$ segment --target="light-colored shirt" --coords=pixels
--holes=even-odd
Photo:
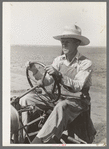
[[[73,58],[71,62],[70,62],[67,60],[65,55],[57,56],[59,57],[55,58],[52,64],[53,67],[62,73],[62,79],[61,83],[71,88],[73,93],[78,92],[80,92],[81,91],[83,87],[90,87],[92,84],[91,78],[92,66],[92,62],[84,56],[82,55],[78,52],[77,52],[76,56]]]
[[[86,88],[91,86],[92,84],[91,77],[92,67],[92,63],[89,59],[82,55],[78,52],[77,53],[74,58],[73,58],[71,62],[70,62],[67,60],[65,55],[62,55],[55,58],[52,64],[53,67],[60,72],[61,72],[62,75],[61,84],[70,88],[71,88],[71,92],[73,93],[80,92],[84,86]],[[45,81],[45,85],[48,85],[52,83],[53,81],[53,77],[48,74],[47,73]],[[37,76],[35,77],[38,77],[38,73]]]

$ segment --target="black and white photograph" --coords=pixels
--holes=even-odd
[[[2,140],[3,146],[51,146],[53,147],[81,146],[89,147],[87,146],[103,147],[107,146],[107,91],[107,80],[106,76],[107,70],[106,66],[107,62],[106,56],[107,50],[106,36],[107,28],[107,16],[106,12],[107,6],[107,2],[33,2],[29,1],[27,2],[3,2],[2,5],[3,12],[2,16],[3,20],[3,37],[2,35],[3,43],[3,84],[2,115],[3,119],[2,126]]]

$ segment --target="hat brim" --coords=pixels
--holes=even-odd
[[[52,37],[57,40],[61,40],[63,38],[73,38],[77,39],[81,41],[80,45],[82,46],[87,45],[90,43],[89,39],[83,36],[79,35],[60,35]]]

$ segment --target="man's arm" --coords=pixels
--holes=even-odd
[[[90,84],[88,85],[91,85],[91,80],[92,66],[92,62],[89,60],[85,60],[81,62],[79,70],[76,75],[74,79],[73,80],[67,76],[63,75],[61,80],[61,84],[66,86],[70,88],[71,88],[72,92],[75,92],[73,93],[81,91],[83,87],[86,83],[86,82]]]

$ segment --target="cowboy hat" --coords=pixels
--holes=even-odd
[[[75,25],[71,26],[67,26],[65,27],[63,32],[62,35],[54,36],[53,38],[57,40],[61,40],[63,38],[73,38],[77,39],[81,41],[80,45],[83,46],[84,45],[88,45],[90,43],[89,39],[84,36],[81,35],[81,28]]]

